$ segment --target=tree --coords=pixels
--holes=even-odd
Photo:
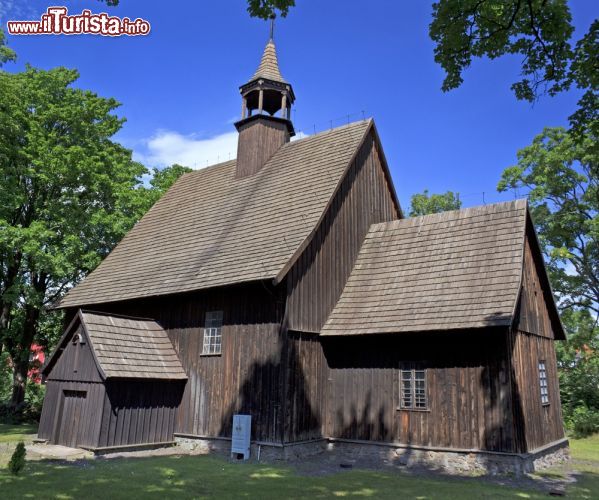
[[[573,130],[579,134],[590,134],[597,138],[599,99],[596,90],[599,85],[599,74],[597,62],[599,55],[599,21],[595,20],[588,31],[573,48],[571,39],[574,29],[569,8],[566,0],[441,0],[433,5],[433,20],[429,28],[430,37],[435,43],[435,61],[441,65],[447,74],[441,88],[446,91],[459,87],[463,81],[463,73],[470,65],[473,58],[486,56],[492,60],[508,53],[522,56],[521,73],[523,78],[511,86],[517,98],[532,102],[545,93],[553,95],[575,86],[584,92],[578,103],[578,109],[569,117]]]
[[[45,308],[58,299],[66,290],[94,268],[151,205],[159,192],[167,187],[180,172],[182,167],[157,174],[154,184],[147,187],[142,184],[142,176],[148,172],[144,166],[131,160],[131,152],[111,139],[125,121],[113,114],[118,102],[71,86],[78,77],[77,71],[61,68],[45,71],[29,68],[21,74],[0,73],[0,170],[3,181],[0,185],[0,343],[10,355],[14,369],[12,403],[16,405],[23,401],[29,360],[29,350],[32,342],[38,335],[52,341],[57,323],[45,316]]]
[[[429,195],[428,190],[424,190],[423,193],[412,195],[409,214],[412,217],[452,210],[456,210],[461,208],[461,202],[459,199],[459,194],[448,191],[443,194],[435,194]]]
[[[248,0],[248,5],[247,10],[251,17],[255,17],[263,19],[268,19],[276,16],[277,11],[279,11],[281,17],[286,17],[290,8],[295,6],[295,0]]]
[[[0,68],[5,62],[12,61],[16,60],[16,53],[8,47],[6,45],[5,35],[3,30],[0,27]]]
[[[255,17],[263,19],[268,19],[276,15],[278,10],[280,17],[286,17],[290,8],[295,6],[295,0],[247,0],[248,5],[247,10],[251,17]],[[119,4],[119,0],[98,0],[110,6],[115,6]]]
[[[565,424],[575,435],[582,436],[599,431],[599,358],[597,354],[599,350],[599,325],[588,309],[568,309],[562,312],[562,320],[568,333],[568,342],[561,342],[556,344],[559,371],[560,391]]]
[[[153,175],[150,181],[150,187],[148,190],[148,205],[151,206],[171,187],[178,178],[184,174],[192,171],[191,168],[177,164],[174,164],[166,168],[162,169],[153,168]]]
[[[514,187],[527,190],[532,216],[535,221],[551,282],[557,296],[562,320],[568,336],[568,343],[558,343],[556,347],[559,369],[561,398],[565,423],[577,436],[599,431],[599,325],[599,149],[596,143],[586,135],[574,139],[572,132],[559,128],[548,128],[533,140],[532,144],[518,152],[518,164],[505,170],[498,187],[501,192]]]
[[[593,140],[585,136],[582,141],[574,140],[571,133],[561,128],[546,128],[543,133],[535,137],[532,144],[518,152],[518,164],[505,170],[498,186],[499,191],[515,188],[524,189],[527,193],[553,287],[559,296],[561,309],[576,308],[587,308],[599,315],[599,148]]]

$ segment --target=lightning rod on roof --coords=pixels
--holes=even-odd
[[[276,17],[275,13],[270,16],[271,23],[270,24],[270,40],[273,40],[274,38],[274,25]]]

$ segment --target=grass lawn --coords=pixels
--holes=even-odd
[[[45,461],[28,463],[24,472],[19,477],[11,476],[4,467],[0,469],[0,495],[1,499],[24,498],[92,498],[207,498],[211,497],[228,498],[377,498],[451,499],[480,498],[548,498],[547,493],[530,486],[508,486],[478,478],[461,478],[413,474],[409,472],[380,472],[364,470],[341,471],[337,473],[320,476],[301,476],[291,467],[251,463],[235,463],[213,456],[159,457],[80,461],[71,463]],[[573,468],[582,471],[576,483],[567,487],[567,498],[599,498],[599,435],[592,438],[572,442]],[[0,431],[19,436],[19,429],[2,426]],[[22,434],[30,433],[31,427],[20,430]],[[579,463],[585,466],[579,469]]]
[[[31,441],[31,440],[37,432],[37,425],[29,424],[11,425],[13,424],[0,424],[0,443],[10,443],[14,442],[15,444],[19,441]]]

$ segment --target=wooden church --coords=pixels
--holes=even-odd
[[[374,121],[364,120],[290,142],[295,130],[290,119],[295,97],[292,85],[281,76],[273,39],[269,39],[256,73],[242,87],[237,159],[183,175],[83,282],[72,289],[57,306],[67,312],[66,332],[42,371],[48,388],[38,435],[49,442],[102,450],[195,441],[226,448],[232,434],[232,415],[240,413],[252,416],[251,441],[276,456],[287,457],[337,449],[349,453],[371,452],[408,463],[464,463],[464,467],[530,463],[567,448],[562,425],[554,340],[565,339],[526,201],[517,201],[404,219]]]

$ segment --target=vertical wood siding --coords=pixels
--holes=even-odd
[[[38,434],[39,438],[48,439],[51,443],[69,446],[78,446],[97,447],[102,413],[101,409],[105,391],[104,385],[100,383],[92,383],[49,380],[46,385],[46,392]]]
[[[519,315],[516,329],[554,339],[555,337],[550,316],[545,298],[545,294],[550,294],[550,292],[542,287],[539,272],[541,263],[537,263],[532,252],[530,239],[532,236],[529,230],[525,243],[524,256],[524,267],[522,279],[522,288],[520,302]]]
[[[74,334],[80,334],[85,342],[74,344],[69,340],[63,350],[48,376],[48,380],[76,381],[93,382],[102,382],[102,378],[98,369],[88,340],[83,332],[83,328],[79,325]]]
[[[564,437],[561,409],[556,357],[553,341],[548,338],[523,332],[515,332],[511,335],[514,339],[514,348],[512,356],[512,363],[514,371],[514,396],[521,448],[522,452],[535,450],[535,449]],[[541,392],[538,365],[539,361],[545,361],[549,396],[549,403],[544,405],[541,400]]]
[[[516,448],[513,417],[509,352],[505,330],[491,330],[473,333],[400,334],[393,336],[363,336],[359,338],[328,339],[324,342],[326,357],[330,367],[325,434],[333,437],[391,442],[413,445],[512,452]],[[399,410],[399,384],[400,368],[422,367],[427,369],[427,383],[428,407],[427,411]]]
[[[294,332],[288,332],[287,356],[285,360],[286,372],[286,389],[284,402],[285,414],[285,425],[284,442],[290,442],[308,440],[322,437],[323,426],[327,408],[327,399],[328,369],[326,360],[318,337],[313,334]]]
[[[258,116],[255,120],[241,126],[239,130],[236,170],[236,177],[239,178],[252,175],[259,171],[265,164],[279,149],[283,144],[289,141],[289,133],[285,124],[281,122],[272,121]]]
[[[514,348],[511,359],[514,373],[514,387],[516,416],[519,422],[519,441],[521,445],[521,451],[530,451],[564,437],[556,357],[554,343],[555,334],[545,298],[550,291],[543,287],[540,279],[541,263],[537,262],[531,248],[531,240],[533,236],[529,230],[525,244],[523,278],[517,325],[511,336]],[[546,366],[549,397],[549,404],[543,405],[541,401],[538,361],[544,361]]]
[[[288,289],[288,313],[289,329],[307,332],[319,332],[336,303],[351,271],[365,235],[371,224],[396,219],[399,215],[394,204],[390,188],[385,177],[375,139],[371,131],[358,153],[314,236],[313,240],[295,263],[287,277]]]
[[[183,382],[152,380],[120,380],[116,379],[107,381],[105,397],[103,398],[102,419],[99,441],[99,447],[106,447],[137,444],[167,442],[172,441],[175,427],[177,410],[180,404],[183,390]]]
[[[262,282],[216,289],[210,291],[105,305],[102,310],[131,315],[156,318],[167,331],[188,376],[176,421],[175,432],[192,435],[231,437],[232,416],[236,413],[248,413],[252,415],[252,439],[280,443],[283,430],[282,400],[283,386],[282,354],[284,343],[280,330],[284,296],[268,285]],[[224,314],[222,332],[222,355],[202,356],[204,323],[206,311],[222,310]]]

